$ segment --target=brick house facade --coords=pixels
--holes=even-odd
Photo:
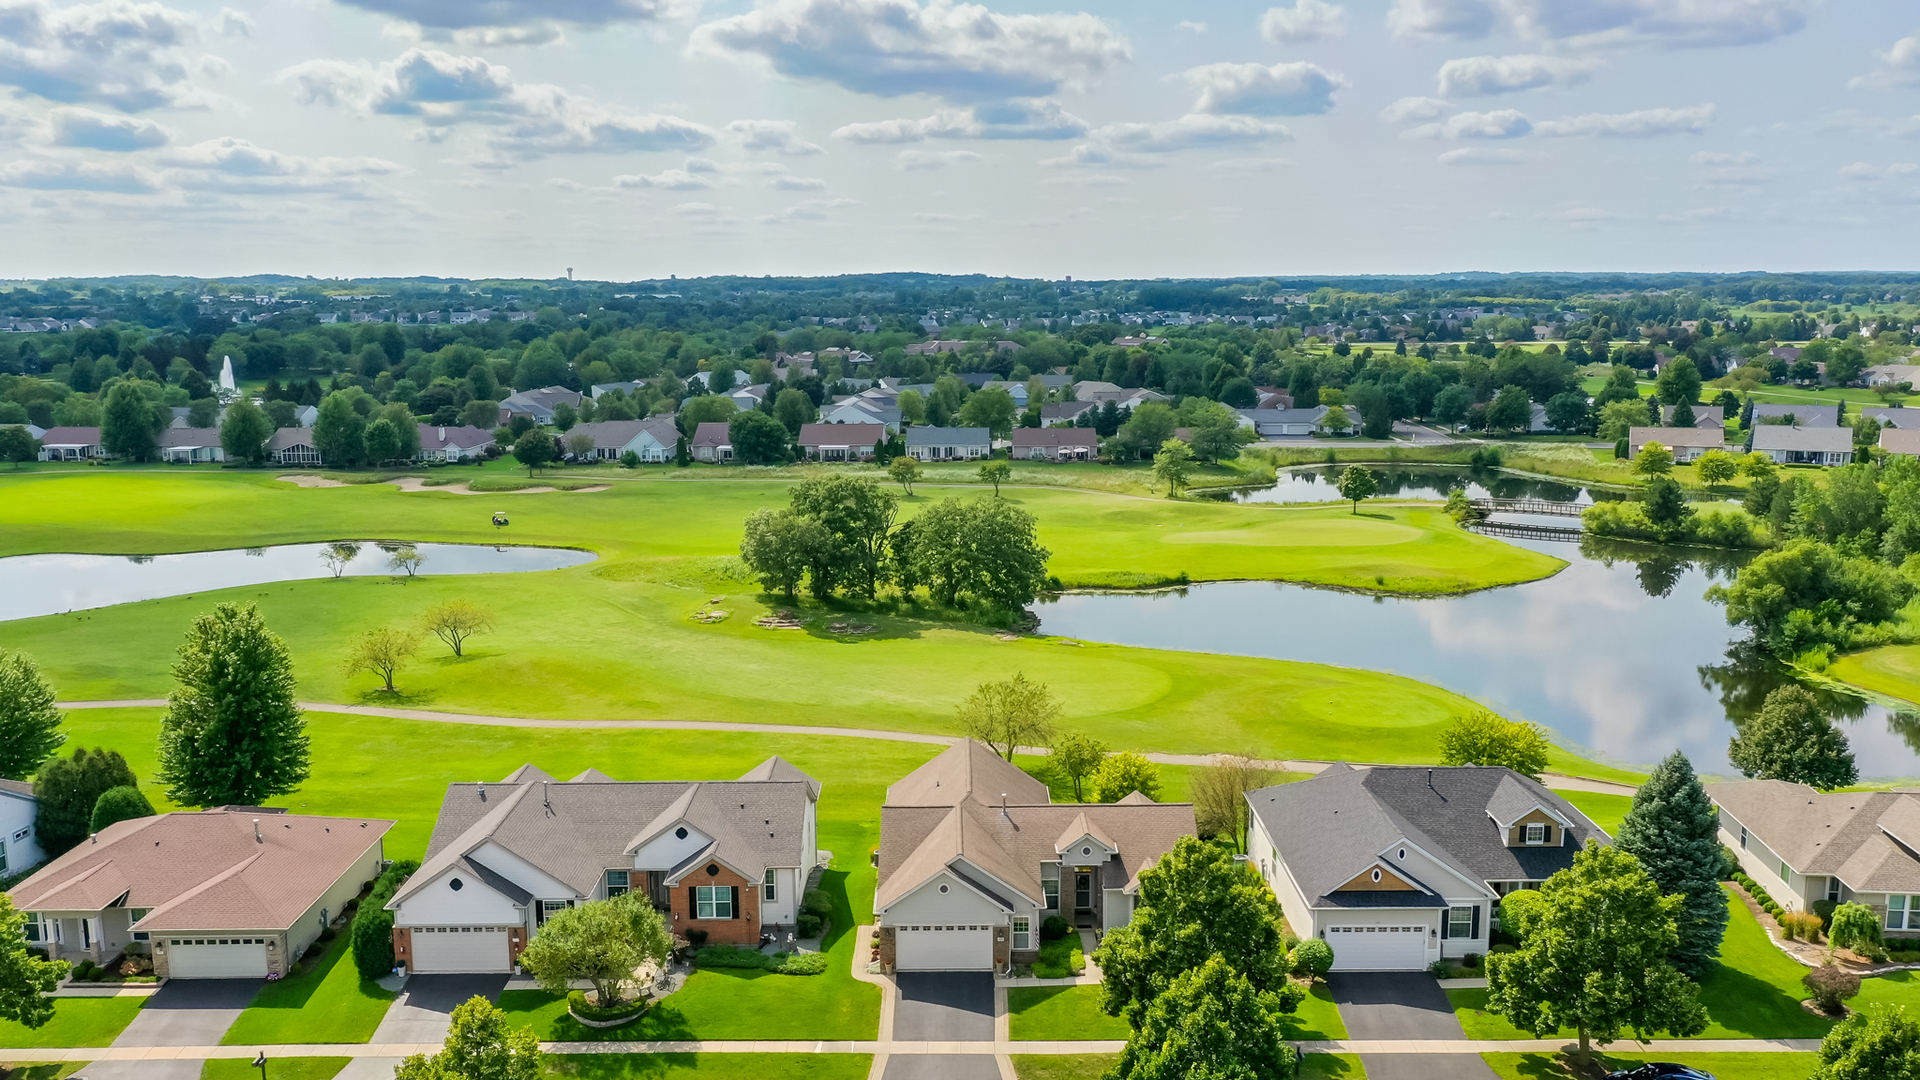
[[[674,934],[685,937],[689,930],[706,930],[709,942],[742,945],[758,945],[762,923],[759,918],[760,890],[755,884],[719,862],[709,862],[706,867],[688,874],[679,887],[672,889],[669,898],[669,927]],[[730,890],[729,898],[730,918],[698,918],[697,888],[726,888]]]

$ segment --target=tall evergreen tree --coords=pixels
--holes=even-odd
[[[36,778],[35,789],[37,801],[36,831],[41,845],[51,857],[76,845],[88,835],[95,806],[101,795],[118,786],[137,786],[137,780],[121,754],[112,750],[78,747],[71,757],[53,759],[41,768]]]
[[[250,805],[295,790],[309,775],[308,745],[288,648],[283,640],[269,630],[254,605],[223,604],[195,620],[172,671],[180,686],[170,696],[160,735],[160,777],[167,785],[168,798],[193,806]]]
[[[1636,856],[1664,894],[1683,894],[1686,903],[1674,914],[1679,942],[1669,959],[1676,967],[1696,979],[1705,974],[1718,954],[1728,920],[1727,896],[1719,884],[1717,873],[1720,861],[1717,814],[1684,753],[1676,750],[1655,769],[1648,781],[1640,787],[1616,839],[1616,846]]]
[[[41,675],[34,661],[26,653],[0,650],[0,778],[24,780],[67,739],[59,730],[64,715],[55,707],[57,695]]]

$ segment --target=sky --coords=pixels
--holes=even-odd
[[[717,274],[816,274],[917,271],[1080,279],[1466,271],[1914,269],[1920,216],[1920,7],[1891,0],[1294,0],[1284,4],[1102,0],[1081,8],[1034,0],[275,0],[248,2],[0,0],[0,278],[120,274],[519,277],[624,280]]]

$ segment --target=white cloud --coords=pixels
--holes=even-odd
[[[678,216],[694,218],[715,218],[722,214],[721,208],[713,204],[704,202],[691,202],[676,205],[671,212]]]
[[[150,193],[160,189],[160,178],[150,170],[118,162],[84,162],[37,160],[20,160],[0,168],[0,186],[50,191],[87,191],[126,194]]]
[[[594,26],[620,22],[647,22],[674,18],[684,13],[682,6],[669,0],[341,0],[350,5],[427,27],[449,30],[478,27],[505,27],[552,21]]]
[[[1197,34],[1206,34],[1209,30],[1209,23],[1196,21],[1184,20],[1176,23],[1176,30]]]
[[[1725,167],[1746,166],[1756,164],[1760,159],[1758,155],[1750,151],[1734,152],[1735,153],[1701,151],[1694,154],[1691,159],[1696,164],[1712,167]]]
[[[118,152],[134,151],[167,145],[173,137],[169,129],[151,121],[128,117],[107,115],[80,108],[61,107],[53,109],[48,116],[48,140],[52,145]]]
[[[168,153],[161,161],[171,168],[166,180],[182,188],[237,194],[274,194],[329,193],[358,196],[367,193],[366,177],[391,175],[403,171],[397,163],[373,157],[310,157],[262,148],[248,140],[231,136],[208,140]]]
[[[27,94],[63,103],[99,102],[127,111],[202,105],[209,99],[193,82],[194,77],[224,71],[225,62],[190,49],[199,40],[200,22],[197,16],[159,4],[113,0],[55,8],[48,0],[0,0],[0,86],[12,86]]]
[[[1455,114],[1442,122],[1426,124],[1409,130],[1404,135],[1409,138],[1474,139],[1502,139],[1523,137],[1535,129],[1525,114],[1515,110],[1507,109],[1484,112],[1464,112]]]
[[[802,177],[784,174],[774,176],[766,182],[766,186],[778,190],[824,190],[827,185],[824,179]]]
[[[966,150],[932,151],[918,150],[905,150],[895,156],[896,165],[904,171],[919,171],[940,169],[960,164],[984,160],[984,156],[977,152]]]
[[[1193,107],[1195,113],[1276,116],[1319,114],[1332,110],[1334,91],[1348,85],[1344,78],[1310,63],[1298,62],[1271,65],[1219,63],[1192,68],[1181,75],[1201,92]]]
[[[1268,9],[1260,19],[1260,30],[1263,38],[1274,45],[1289,45],[1318,41],[1342,35],[1346,29],[1344,7],[1319,0],[1297,0],[1292,8],[1276,7]]]
[[[1474,39],[1501,33],[1573,48],[1600,48],[1651,44],[1669,48],[1730,46],[1760,43],[1800,31],[1819,0],[1517,0],[1396,0],[1387,20],[1396,37]]]
[[[751,12],[703,24],[695,29],[689,47],[694,53],[756,58],[787,78],[827,80],[857,92],[883,96],[925,93],[968,102],[1041,97],[1094,84],[1113,66],[1131,59],[1129,45],[1103,21],[1089,14],[1006,15],[976,4],[929,0],[924,6],[914,0],[770,0]]]
[[[922,119],[898,119],[847,124],[833,132],[834,137],[858,143],[897,144],[919,142],[933,139],[1022,140],[1057,140],[1081,137],[1089,132],[1089,124],[1047,101],[1031,102],[1008,101],[986,104],[967,109],[944,109]]]
[[[1488,165],[1506,166],[1527,164],[1537,159],[1537,155],[1517,150],[1474,147],[1464,147],[1442,153],[1436,159],[1438,164],[1449,166]]]
[[[838,216],[837,211],[846,207],[860,205],[858,200],[846,198],[805,200],[774,214],[759,216],[756,221],[762,224],[782,224],[800,221],[827,221]]]
[[[744,149],[755,151],[769,151],[791,156],[804,156],[824,153],[823,148],[799,137],[797,123],[792,121],[754,120],[734,120],[724,128],[726,134],[738,140]]]
[[[1619,114],[1589,114],[1538,123],[1534,129],[1538,135],[1553,137],[1576,136],[1644,137],[1678,133],[1697,134],[1703,132],[1715,117],[1715,105],[1705,104],[1686,108],[1659,108]]]
[[[1382,110],[1379,118],[1386,123],[1400,123],[1418,120],[1423,121],[1436,119],[1452,109],[1453,105],[1446,101],[1427,97],[1412,96],[1399,99]]]
[[[1920,171],[1920,167],[1910,163],[1897,163],[1882,165],[1875,165],[1863,162],[1855,162],[1839,169],[1838,174],[1842,180],[1854,183],[1879,182],[1911,176]]]
[[[1225,116],[1190,114],[1173,121],[1154,123],[1127,123],[1108,125],[1093,132],[1096,142],[1121,150],[1142,153],[1166,153],[1203,147],[1286,140],[1292,138],[1289,130],[1281,124],[1245,116]]]
[[[1887,88],[1920,86],[1920,32],[1898,40],[1887,50],[1875,50],[1874,54],[1881,66],[1879,70],[1852,79],[1848,85],[1855,87]]]
[[[1209,170],[1239,175],[1262,174],[1276,172],[1293,167],[1295,163],[1288,159],[1273,157],[1244,157],[1225,159],[1214,162],[1208,166]]]
[[[513,160],[533,160],[552,153],[698,150],[713,146],[719,135],[713,128],[669,115],[627,113],[572,95],[552,84],[517,84],[509,69],[478,57],[452,55],[438,50],[414,48],[379,66],[328,60],[309,61],[282,71],[280,79],[294,85],[296,98],[304,103],[341,106],[365,113],[415,117],[424,125],[421,135],[436,142],[457,125],[470,124],[485,129],[487,147],[497,156],[487,164],[498,165]]]
[[[1438,74],[1439,93],[1445,97],[1486,96],[1547,87],[1564,88],[1586,81],[1598,63],[1592,60],[1540,55],[1512,55],[1508,56],[1480,56],[1451,60],[1442,65]]]
[[[247,14],[228,7],[222,7],[218,13],[215,24],[217,31],[221,36],[230,37],[250,38],[254,27],[253,20]]]
[[[1580,225],[1584,225],[1621,220],[1621,215],[1603,209],[1588,207],[1576,207],[1540,215],[1546,219]]]
[[[642,188],[676,190],[688,190],[709,189],[715,186],[713,182],[700,175],[681,169],[670,169],[654,175],[640,174],[621,175],[613,178],[613,186],[621,188]]]

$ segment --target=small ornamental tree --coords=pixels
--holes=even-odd
[[[1164,440],[1154,456],[1152,470],[1155,477],[1168,485],[1169,498],[1176,497],[1189,478],[1193,470],[1193,455],[1190,445],[1177,438],[1171,438]]]
[[[978,472],[981,482],[993,485],[995,498],[999,497],[1000,484],[1011,482],[1012,474],[1012,468],[1007,462],[991,462],[981,466]]]
[[[342,664],[342,672],[350,677],[361,672],[371,672],[383,678],[383,690],[388,693],[396,692],[395,678],[417,652],[418,637],[408,631],[392,627],[379,627],[366,630],[354,639]]]
[[[403,544],[391,551],[388,561],[389,569],[404,574],[408,577],[414,577],[427,559],[426,555],[410,544]]]
[[[1826,791],[1858,782],[1858,768],[1844,734],[1826,717],[1817,700],[1808,690],[1789,684],[1769,692],[1759,713],[1745,723],[1729,743],[1728,759],[1749,778],[1786,780]]]
[[[1726,483],[1734,479],[1740,469],[1738,459],[1724,450],[1709,450],[1696,461],[1696,467],[1699,478],[1703,483],[1710,484]]]
[[[1845,949],[1856,950],[1878,946],[1882,940],[1881,924],[1879,918],[1872,908],[1856,903],[1849,902],[1838,905],[1833,912],[1828,932],[1830,950]]]
[[[1137,791],[1151,800],[1159,794],[1160,783],[1158,766],[1141,755],[1129,751],[1108,755],[1093,773],[1090,782],[1090,796],[1093,802],[1113,803]]]
[[[59,730],[65,716],[56,706],[56,693],[28,654],[0,649],[0,778],[24,780],[66,741],[66,735]]]
[[[672,939],[661,916],[642,893],[631,893],[607,900],[590,902],[550,915],[520,956],[520,963],[550,992],[564,996],[575,981],[585,980],[593,985],[599,1008],[613,1007],[625,999],[624,985],[634,978],[636,970],[646,964],[662,965],[672,951]]]
[[[101,796],[115,787],[138,785],[136,777],[122,756],[116,751],[77,747],[70,757],[53,759],[42,766],[36,776],[35,791],[37,804],[35,830],[41,845],[50,856],[56,856],[84,840],[89,832],[95,807]]]
[[[1108,1076],[1114,1080],[1179,1080],[1286,1077],[1296,1072],[1295,1051],[1287,1045],[1275,1014],[1286,1010],[1278,993],[1257,991],[1251,981],[1216,954],[1193,969],[1178,974],[1148,1008]]]
[[[269,630],[254,605],[221,604],[195,620],[172,671],[178,685],[162,718],[159,745],[160,777],[171,800],[189,806],[259,805],[270,797],[294,791],[309,775],[309,748],[286,643]]]
[[[387,976],[396,965],[392,936],[394,926],[393,913],[380,909],[370,909],[363,905],[363,909],[356,914],[350,927],[350,939],[355,965],[361,978],[365,980],[374,980]]]
[[[154,816],[157,812],[136,786],[122,785],[109,789],[100,795],[93,808],[90,825],[91,832],[97,833],[116,822]]]
[[[531,1027],[510,1028],[507,1014],[480,995],[453,1009],[451,1028],[441,1052],[431,1056],[415,1053],[395,1068],[395,1080],[542,1080],[542,1058],[538,1040]]]
[[[342,541],[327,544],[320,552],[321,559],[333,577],[337,579],[343,576],[345,569],[360,553],[360,544]]]
[[[1808,1080],[1907,1080],[1920,1075],[1920,1024],[1904,1006],[1878,1005],[1862,1009],[1830,1030],[1821,1042],[1819,1066]]]
[[[1343,499],[1350,501],[1353,505],[1352,513],[1357,514],[1358,503],[1372,497],[1378,490],[1378,477],[1372,470],[1363,466],[1351,465],[1343,469],[1336,481],[1336,489]]]
[[[1319,938],[1309,938],[1300,941],[1290,956],[1291,970],[1293,975],[1312,981],[1322,980],[1329,973],[1335,960],[1335,954],[1331,945]]]
[[[1042,746],[1051,741],[1053,722],[1061,712],[1061,705],[1044,683],[1028,679],[1023,672],[1017,672],[1011,679],[981,684],[957,709],[957,725],[966,736],[986,744],[1010,762],[1018,746]]]
[[[1674,466],[1674,458],[1671,450],[1663,444],[1651,441],[1644,444],[1639,453],[1633,460],[1633,471],[1640,475],[1651,476],[1665,476],[1671,473]]]
[[[906,495],[911,498],[913,486],[920,478],[921,471],[917,460],[907,455],[901,455],[893,459],[888,468],[889,477],[901,485]]]
[[[1245,794],[1275,783],[1275,773],[1260,761],[1247,755],[1214,755],[1209,763],[1192,772],[1191,792],[1199,835],[1232,839],[1237,850],[1245,851],[1250,806]]]
[[[520,435],[513,444],[511,452],[517,461],[528,469],[529,477],[539,467],[553,461],[555,454],[553,437],[538,428],[533,428]]]
[[[20,463],[35,460],[41,448],[40,444],[24,426],[16,425],[0,426],[0,460],[11,462],[16,471]]]
[[[420,619],[420,626],[442,640],[456,656],[462,656],[465,641],[473,635],[492,630],[494,626],[492,614],[488,609],[466,600],[452,599],[437,604],[427,610]]]
[[[1050,760],[1072,786],[1075,803],[1085,801],[1083,790],[1085,783],[1107,756],[1107,748],[1103,743],[1085,734],[1071,733],[1054,741]]]
[[[1449,766],[1464,765],[1500,766],[1537,780],[1545,771],[1550,745],[1543,730],[1533,723],[1508,720],[1486,710],[1478,710],[1465,716],[1454,718],[1442,732],[1440,738],[1441,763]]]
[[[1858,994],[1861,987],[1861,976],[1829,961],[1804,975],[1802,981],[1809,992],[1811,1000],[1824,1012],[1830,1016],[1841,1013],[1845,1008],[1845,1002]]]
[[[1719,884],[1719,816],[1684,753],[1677,750],[1664,760],[1638,789],[1616,839],[1617,847],[1634,855],[1664,893],[1682,895],[1686,900],[1674,916],[1679,942],[1670,959],[1676,967],[1696,979],[1710,970],[1718,953],[1728,919],[1727,894]]]
[[[0,1019],[17,1023],[30,1030],[40,1028],[53,1018],[55,1011],[53,993],[71,965],[64,961],[48,961],[29,951],[25,939],[26,914],[15,908],[10,898],[4,893],[0,893]]]
[[[1292,1013],[1305,993],[1290,982],[1279,930],[1282,914],[1273,894],[1258,876],[1220,847],[1188,835],[1154,865],[1143,870],[1132,921],[1107,933],[1093,958],[1104,974],[1104,1012],[1125,1018],[1137,1032],[1143,1028],[1156,1001],[1171,990],[1177,979],[1216,958],[1257,992],[1275,994],[1274,1010]]]
[[[1584,1066],[1591,1058],[1591,1041],[1612,1042],[1631,1029],[1639,1039],[1660,1030],[1685,1039],[1706,1030],[1708,1016],[1699,999],[1699,988],[1667,961],[1679,942],[1674,916],[1685,903],[1684,896],[1665,896],[1631,854],[1590,839],[1569,868],[1556,873],[1538,889],[1512,892],[1502,902],[1502,923],[1521,940],[1516,952],[1488,954],[1489,1011],[1506,1017],[1517,1027],[1545,1039],[1565,1027],[1578,1031],[1578,1061]]]

